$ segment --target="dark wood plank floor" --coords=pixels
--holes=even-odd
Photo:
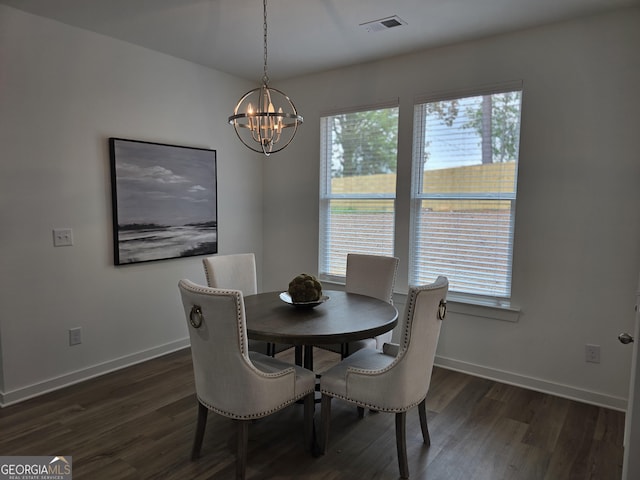
[[[211,413],[200,459],[192,463],[189,458],[196,418],[196,405],[189,349],[178,352],[0,410],[0,455],[72,455],[74,480],[209,479],[234,479],[234,431],[230,421]],[[618,412],[436,368],[427,404],[432,446],[422,445],[417,410],[408,413],[407,440],[411,478],[434,480],[557,480],[570,479],[617,480],[621,478],[624,413]],[[247,479],[309,479],[313,480],[398,479],[393,414],[368,414],[359,421],[355,407],[333,400],[331,440],[326,456],[313,458],[302,450],[302,405],[295,405],[250,425]],[[338,360],[332,353],[318,350],[315,357],[317,370]]]

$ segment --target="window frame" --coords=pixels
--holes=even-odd
[[[331,208],[331,201],[336,200],[356,200],[369,201],[390,200],[393,205],[393,219],[391,223],[391,254],[395,253],[395,241],[397,194],[397,160],[396,164],[396,180],[393,193],[372,192],[368,193],[332,193],[331,188],[332,177],[331,172],[331,155],[328,151],[329,139],[327,138],[328,132],[327,124],[333,116],[388,109],[396,109],[398,117],[397,124],[397,136],[399,133],[399,98],[392,101],[321,112],[320,117],[320,176],[319,209],[319,237],[318,260],[318,276],[321,280],[340,284],[344,284],[347,275],[334,275],[330,273],[331,269],[327,268],[330,263],[327,233]],[[396,161],[397,159],[397,145],[396,147]]]
[[[423,192],[424,170],[424,157],[421,153],[425,143],[424,136],[424,120],[422,116],[424,111],[424,105],[429,103],[504,93],[515,92],[520,92],[520,109],[519,114],[521,123],[524,94],[523,82],[519,80],[474,88],[440,92],[421,96],[414,99],[411,174],[410,213],[409,256],[409,269],[408,274],[409,284],[418,283],[419,274],[418,263],[418,235],[421,219],[419,213],[424,200],[482,200],[510,202],[509,237],[508,254],[507,290],[506,295],[479,293],[460,291],[450,288],[449,299],[464,303],[503,308],[510,308],[512,290],[516,210],[519,158],[520,147],[518,143],[518,155],[515,167],[514,187],[512,192],[485,192],[463,193]],[[421,125],[423,137],[420,141],[416,141],[416,136]],[[520,122],[519,139],[523,128]]]

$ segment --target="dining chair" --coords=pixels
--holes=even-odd
[[[428,429],[426,411],[426,396],[429,389],[435,354],[442,322],[446,313],[446,297],[448,289],[448,279],[440,275],[433,284],[410,288],[404,315],[399,344],[385,343],[381,351],[367,348],[359,350],[322,374],[320,382],[321,400],[321,427],[320,453],[325,453],[328,445],[332,397],[357,405],[362,413],[365,407],[375,411],[395,413],[396,441],[399,469],[402,478],[409,478],[409,471],[406,450],[406,412],[417,405],[424,444],[430,445],[430,437]]]
[[[208,286],[215,288],[223,288],[243,291],[244,296],[257,294],[257,278],[255,258],[254,253],[242,253],[240,254],[218,255],[203,258],[203,265]]]
[[[390,256],[348,253],[346,264],[346,278],[345,291],[377,298],[393,305],[393,293],[399,260],[397,257]],[[373,338],[360,340],[341,345],[340,350],[342,358],[362,348],[374,348],[381,349],[383,344],[392,340],[392,330]]]
[[[189,332],[198,407],[198,419],[191,457],[194,461],[200,454],[209,410],[232,419],[237,425],[236,479],[245,479],[249,423],[253,420],[275,413],[304,397],[304,445],[306,450],[310,450],[313,442],[313,427],[315,375],[309,370],[283,362],[272,357],[248,350],[243,294],[240,290],[212,288],[196,284],[183,278],[178,284]]]
[[[257,273],[254,253],[242,253],[238,254],[217,255],[204,258],[202,259],[207,283],[209,287],[240,290],[244,296],[252,295],[257,293]],[[269,355],[274,356],[276,352],[276,348],[275,344],[256,340],[249,340],[249,346],[250,350],[257,351]],[[280,348],[281,351],[286,348]]]

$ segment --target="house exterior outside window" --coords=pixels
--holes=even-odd
[[[343,281],[346,273],[346,253],[360,253],[386,255],[394,255],[394,236],[398,123],[398,103],[329,114],[321,117],[320,228],[319,273],[321,279]]]
[[[440,274],[449,277],[450,292],[495,299],[508,299],[511,294],[512,260],[517,183],[522,87],[517,81],[515,84],[495,86],[483,91],[421,99],[414,107],[414,135],[413,144],[411,237],[409,271],[409,283],[414,284],[430,283]]]

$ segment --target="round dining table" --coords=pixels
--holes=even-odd
[[[274,343],[295,345],[301,352],[301,347],[305,347],[303,365],[313,371],[312,347],[316,345],[347,344],[352,341],[375,337],[394,328],[398,320],[398,311],[394,306],[382,300],[372,297],[357,294],[331,290],[323,292],[327,299],[313,307],[293,305],[281,298],[281,292],[276,291],[257,294],[244,297],[247,334],[249,338]]]

